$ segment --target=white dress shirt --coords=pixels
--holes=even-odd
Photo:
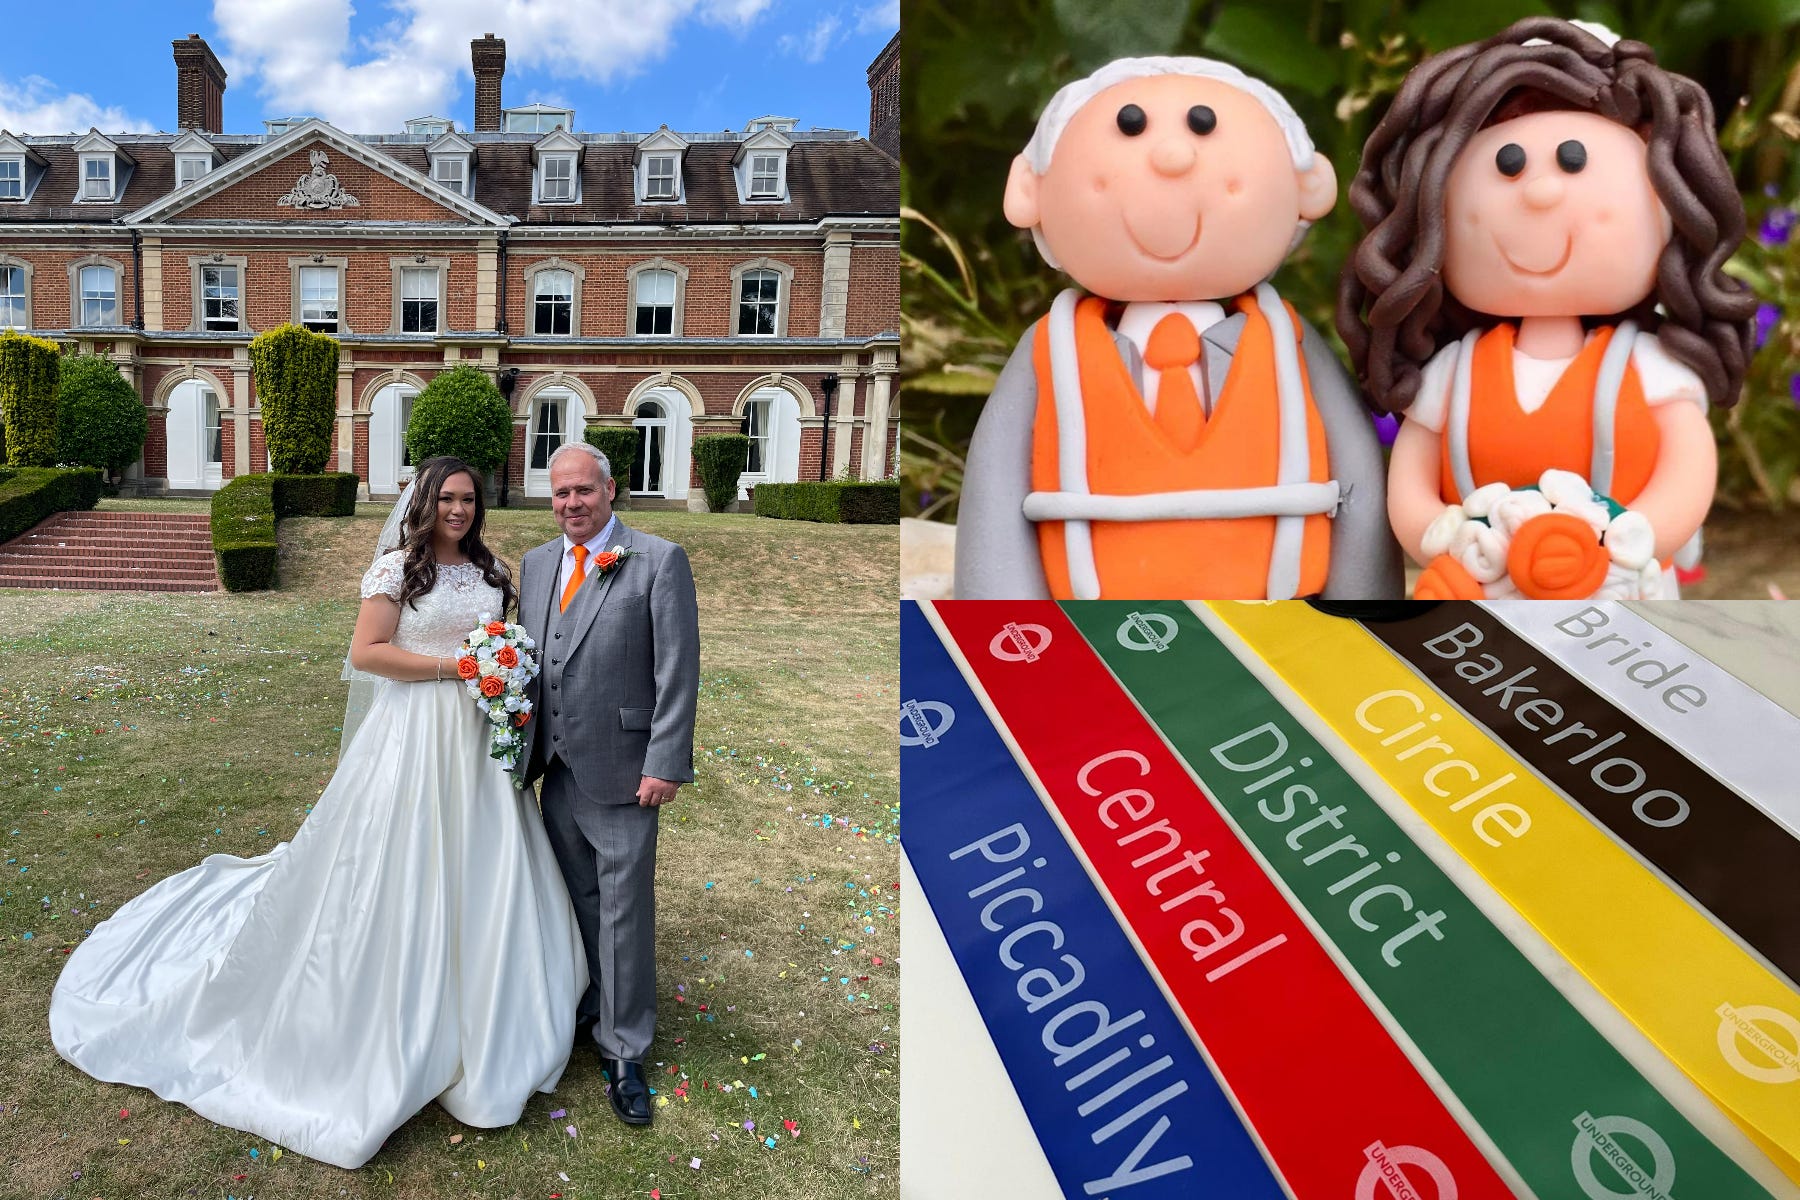
[[[1198,335],[1226,317],[1223,306],[1213,301],[1163,302],[1145,302],[1127,303],[1116,329],[1134,344],[1142,357],[1155,327],[1166,316],[1177,312],[1188,318]],[[1206,415],[1211,416],[1213,402],[1204,373],[1204,349],[1200,357],[1188,370]],[[1140,391],[1147,409],[1154,416],[1161,374],[1145,364]]]
[[[585,543],[588,551],[584,571],[590,578],[594,568],[595,555],[606,548],[618,532],[618,523],[615,513],[600,531]],[[571,576],[575,561],[573,550],[576,544],[564,535],[564,548],[556,593],[559,602]]]

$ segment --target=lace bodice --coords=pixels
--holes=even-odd
[[[399,624],[390,643],[401,649],[426,655],[451,656],[459,647],[464,637],[486,619],[501,619],[502,592],[486,582],[479,566],[473,563],[438,565],[436,585],[431,592],[416,599],[415,605],[401,605]],[[403,571],[403,553],[395,550],[378,558],[362,579],[361,596],[366,599],[380,593],[397,600],[401,590]]]

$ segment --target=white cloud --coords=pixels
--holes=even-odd
[[[856,30],[857,34],[884,33],[890,34],[898,29],[900,20],[899,0],[876,0],[876,2],[859,9],[857,14]]]
[[[109,133],[155,131],[154,123],[132,115],[121,108],[102,106],[86,94],[60,92],[50,80],[35,75],[12,81],[0,76],[0,127],[18,134],[52,135],[86,131],[93,127]]]
[[[223,63],[233,76],[252,79],[270,114],[313,113],[355,132],[397,131],[406,118],[431,113],[445,116],[469,89],[469,41],[491,31],[507,41],[508,67],[539,68],[551,76],[605,83],[643,71],[669,53],[683,24],[700,22],[743,32],[766,12],[773,0],[392,0],[393,17],[367,38],[353,39],[350,32],[351,0],[214,0]],[[538,99],[508,88],[508,104]]]
[[[824,16],[809,30],[801,34],[782,34],[777,41],[777,46],[785,54],[796,56],[809,63],[816,63],[823,60],[840,28],[842,22],[835,13]]]

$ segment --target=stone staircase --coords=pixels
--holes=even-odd
[[[56,513],[0,549],[0,588],[183,592],[219,591],[208,518],[205,514],[85,511]]]

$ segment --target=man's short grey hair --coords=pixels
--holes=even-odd
[[[549,457],[547,468],[553,468],[558,458],[566,454],[584,454],[592,458],[597,463],[602,481],[611,478],[612,474],[609,460],[601,450],[586,441],[569,441],[558,447]]]
[[[1214,79],[1240,90],[1261,104],[1280,128],[1297,172],[1311,169],[1316,153],[1313,141],[1297,113],[1279,92],[1228,63],[1194,56],[1157,56],[1117,59],[1086,77],[1062,86],[1044,108],[1033,135],[1022,152],[1029,166],[1039,177],[1048,170],[1059,138],[1073,116],[1099,93],[1129,79],[1175,75]],[[1039,253],[1051,267],[1059,268],[1037,225],[1031,228]],[[1294,241],[1295,246],[1311,222],[1301,220]]]

